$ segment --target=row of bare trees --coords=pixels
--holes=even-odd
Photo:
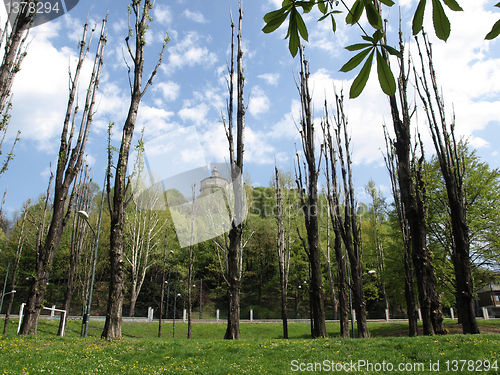
[[[325,159],[328,207],[335,236],[334,244],[337,263],[337,280],[338,316],[343,337],[348,335],[348,299],[352,301],[356,317],[359,337],[370,337],[366,321],[366,303],[363,290],[362,248],[359,222],[353,184],[346,115],[343,108],[343,97],[336,94],[335,127],[330,122],[327,104],[325,100],[325,115],[322,121],[323,140],[318,163],[314,146],[315,136],[308,82],[309,67],[300,46],[300,81],[298,85],[302,106],[302,117],[298,129],[302,140],[305,176],[302,172],[301,161],[297,153],[296,183],[302,204],[308,238],[301,238],[309,260],[310,275],[311,331],[313,337],[326,337],[324,325],[324,302],[317,216],[317,184],[322,155]],[[437,292],[436,278],[427,242],[426,217],[426,188],[423,144],[419,137],[420,156],[412,145],[411,117],[413,112],[407,100],[408,75],[406,62],[400,59],[399,100],[393,95],[389,99],[396,138],[392,141],[386,129],[387,148],[386,163],[391,177],[394,198],[403,237],[404,248],[405,291],[409,321],[409,336],[417,335],[417,318],[413,280],[416,275],[419,305],[422,314],[424,335],[445,334],[440,297]],[[454,134],[454,116],[451,127],[447,125],[443,101],[440,95],[432,62],[432,53],[430,45],[424,33],[426,60],[423,55],[418,43],[421,66],[421,74],[412,66],[418,92],[427,116],[432,136],[448,195],[453,242],[452,249],[452,259],[455,270],[457,306],[464,333],[480,333],[475,318],[467,219],[463,177],[465,173],[463,161]],[[276,196],[278,211],[278,255],[280,262],[280,279],[287,275],[284,271],[286,253],[283,244],[282,194],[276,182]],[[382,246],[378,240],[378,256],[379,272],[383,272],[384,263]],[[285,336],[286,332],[286,304],[282,309]],[[386,315],[388,311],[387,295],[383,291]],[[404,43],[400,40],[400,53],[404,57]],[[286,282],[282,282],[282,292],[286,297]],[[424,67],[427,60],[429,79]],[[342,243],[347,256],[343,254]]]
[[[51,177],[45,203],[45,213],[41,222],[37,224],[37,240],[34,246],[36,254],[36,270],[30,289],[20,334],[35,334],[54,257],[58,248],[64,230],[70,218],[74,217],[70,269],[65,301],[65,307],[69,306],[74,289],[75,273],[84,242],[93,242],[85,238],[86,225],[75,215],[70,214],[74,211],[88,209],[91,196],[88,190],[82,192],[82,188],[88,189],[91,184],[88,168],[82,171],[85,155],[85,148],[95,111],[96,98],[103,61],[103,51],[106,44],[106,17],[103,21],[98,39],[93,66],[82,111],[78,103],[77,94],[82,69],[90,49],[92,37],[95,29],[89,30],[88,23],[84,27],[77,63],[74,73],[70,77],[70,89],[67,108],[62,131],[57,166],[54,178]],[[124,214],[128,197],[129,180],[126,176],[130,148],[140,102],[158,70],[168,38],[166,36],[157,64],[144,85],[143,83],[145,36],[152,18],[149,14],[154,2],[149,0],[131,2],[129,9],[134,16],[131,35],[126,38],[126,46],[133,64],[133,72],[129,69],[131,85],[131,99],[129,111],[123,129],[122,140],[114,175],[115,181],[112,190],[111,177],[111,169],[112,159],[111,152],[109,158],[110,166],[107,173],[107,188],[112,228],[110,238],[111,243],[110,258],[112,274],[105,328],[101,336],[107,339],[121,336],[121,313],[124,283],[123,270],[123,242]],[[8,124],[10,103],[10,90],[14,78],[26,53],[23,49],[29,25],[33,20],[28,13],[20,13],[12,26],[12,30],[9,34],[7,26],[3,29],[2,40],[6,41],[6,51],[0,74],[1,108],[3,116],[2,128],[5,132]],[[150,240],[156,234],[147,233],[145,243],[135,244],[141,247],[134,254],[144,250],[147,254]],[[13,155],[9,154],[4,164],[2,171],[6,169]],[[53,181],[53,202],[48,204]],[[17,252],[15,264],[17,268],[20,251]],[[147,222],[156,219],[148,216]],[[134,291],[141,289],[139,284]],[[24,219],[29,211],[25,210]],[[20,242],[24,237],[20,235]]]
[[[338,313],[342,336],[348,336],[348,305],[350,299],[357,317],[358,337],[370,337],[366,321],[366,304],[363,287],[362,244],[352,172],[351,152],[342,95],[336,95],[334,122],[329,118],[327,102],[321,126],[323,138],[319,152],[315,147],[316,138],[312,100],[309,88],[309,65],[299,47],[301,68],[298,86],[302,108],[299,130],[305,162],[297,154],[296,181],[305,223],[306,235],[299,234],[309,262],[311,337],[327,337],[322,262],[322,251],[319,239],[318,182],[324,157],[329,215],[335,238],[334,245],[337,267]],[[131,188],[132,177],[127,175],[128,162],[140,103],[158,71],[167,41],[166,36],[157,63],[147,79],[143,79],[145,36],[151,21],[150,14],[154,0],[132,1],[130,6],[132,35],[126,38],[126,46],[132,65],[129,69],[131,88],[129,110],[124,124],[116,164],[109,146],[106,188],[111,223],[109,260],[111,272],[106,319],[102,339],[121,338],[121,322],[125,285],[125,259],[132,265],[133,280],[131,313],[149,264],[147,255],[164,229],[152,212],[138,211],[128,219],[137,222],[128,236],[134,250],[128,260],[124,252],[126,233],[126,209],[133,195]],[[394,195],[404,241],[404,258],[410,335],[416,335],[416,311],[412,286],[416,275],[419,302],[422,313],[424,334],[444,334],[442,313],[431,256],[427,244],[425,187],[422,150],[419,158],[411,142],[411,110],[407,95],[409,69],[401,58],[398,99],[395,95],[389,97],[395,140],[387,139],[387,163],[391,176]],[[72,78],[67,110],[62,130],[58,163],[54,179],[54,197],[48,226],[41,222],[36,248],[36,276],[33,280],[21,329],[21,334],[35,334],[53,260],[76,199],[84,210],[89,201],[76,187],[90,184],[87,170],[80,175],[81,183],[76,182],[84,161],[85,147],[94,113],[95,98],[101,73],[103,50],[106,43],[106,18],[102,25],[84,107],[78,128],[76,95],[81,69],[90,48],[87,24],[84,28],[77,67]],[[458,152],[452,126],[447,126],[444,106],[437,87],[430,46],[424,38],[432,85],[428,85],[421,52],[422,74],[413,69],[419,95],[425,107],[449,198],[453,239],[452,259],[455,269],[459,316],[465,333],[479,333],[473,311],[473,288],[470,267],[468,233],[463,181],[463,163]],[[225,275],[228,297],[228,323],[224,339],[239,339],[241,269],[243,248],[244,188],[242,180],[245,118],[242,36],[243,4],[240,0],[235,73],[234,25],[232,21],[231,61],[229,66],[227,124],[224,120],[229,147],[233,203],[228,241],[225,251]],[[284,336],[288,336],[286,298],[289,261],[290,256],[286,244],[283,195],[279,187],[279,174],[276,168],[276,195],[278,210],[278,248]],[[71,267],[65,306],[71,302],[75,264],[84,242],[84,225],[75,218]],[[14,37],[7,45],[13,46],[13,63],[20,64],[23,56]],[[0,78],[2,93],[8,93],[15,72],[6,74],[11,80],[4,84],[2,71]],[[193,239],[189,251],[189,277],[192,277]],[[140,257],[144,263],[140,270],[134,258]],[[236,95],[237,110],[234,116],[234,91]],[[404,56],[404,45],[400,40],[400,54]],[[232,124],[236,117],[236,135]],[[381,51],[388,62],[386,51]],[[432,106],[437,106],[437,117]]]

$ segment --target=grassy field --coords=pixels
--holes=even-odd
[[[242,340],[234,341],[222,340],[226,324],[193,324],[193,340],[186,340],[187,323],[176,323],[176,338],[172,339],[172,325],[163,323],[163,338],[157,338],[158,325],[153,323],[123,323],[123,340],[103,341],[99,338],[103,322],[90,322],[89,337],[85,339],[79,337],[81,322],[69,321],[66,337],[56,337],[58,320],[40,320],[37,337],[18,336],[11,333],[0,337],[0,374],[180,374],[284,374],[300,372],[397,374],[407,372],[420,374],[432,372],[437,373],[475,373],[479,371],[494,374],[500,373],[500,333],[489,333],[478,335],[451,334],[444,336],[410,338],[402,336],[406,331],[406,323],[369,323],[371,334],[375,337],[368,339],[342,339],[338,337],[338,324],[328,323],[329,339],[309,339],[309,325],[299,323],[290,324],[290,340],[282,340],[281,324],[247,323],[241,325]],[[480,326],[483,332],[500,332],[500,322],[490,321],[481,321]],[[447,327],[452,333],[459,328],[455,322],[447,321]],[[14,319],[11,329],[17,327]]]

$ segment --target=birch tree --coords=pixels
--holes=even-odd
[[[159,208],[161,202],[162,194],[160,190],[161,184],[153,184],[151,188],[143,190],[141,194],[136,194],[133,204],[125,215],[125,243],[124,256],[130,268],[131,273],[130,300],[130,307],[129,316],[134,316],[136,302],[140,292],[148,270],[158,262],[158,256],[160,243],[162,239],[161,236],[165,229],[166,221]],[[140,174],[135,184],[139,185],[144,183]],[[133,191],[139,191],[138,185]]]

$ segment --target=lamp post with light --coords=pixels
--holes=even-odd
[[[16,292],[16,290],[12,290],[12,291],[6,293],[2,293],[2,295],[0,303],[0,314],[2,309],[4,298],[5,296],[11,294],[15,294]]]

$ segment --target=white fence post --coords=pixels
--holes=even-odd
[[[152,307],[148,307],[148,321],[152,321],[153,319],[153,313],[154,311]]]
[[[23,317],[23,313],[26,303],[22,303],[20,307],[19,316],[19,321],[18,325],[17,334],[19,334],[20,329]]]
[[[489,318],[488,309],[485,307],[482,308],[483,312],[483,316],[485,320],[489,320]]]
[[[250,309],[250,322],[253,322],[253,309]]]
[[[220,312],[220,311],[218,308],[216,311],[216,321],[219,322]]]
[[[451,319],[454,320],[455,318],[454,314],[454,310],[451,306],[450,311]]]

